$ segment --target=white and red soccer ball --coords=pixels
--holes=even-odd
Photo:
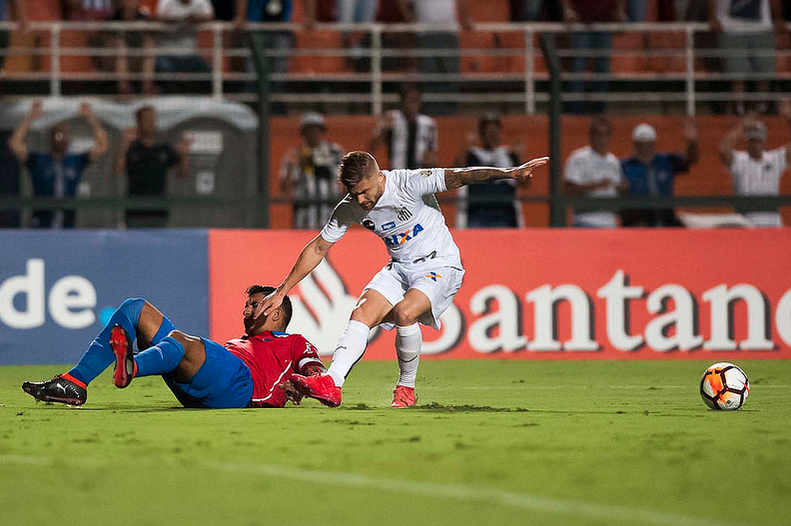
[[[707,406],[716,410],[736,410],[743,406],[749,395],[749,381],[743,370],[734,364],[725,362],[720,362],[712,365],[706,369],[700,384],[700,394]]]

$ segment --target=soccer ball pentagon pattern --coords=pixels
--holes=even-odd
[[[700,384],[700,394],[707,406],[716,410],[736,410],[743,406],[749,395],[749,381],[744,371],[732,363],[720,362],[712,365],[706,369]]]

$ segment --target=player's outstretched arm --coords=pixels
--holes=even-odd
[[[466,185],[472,184],[483,183],[489,181],[504,179],[515,179],[521,182],[528,180],[532,177],[533,170],[548,163],[550,157],[541,157],[529,161],[517,167],[507,169],[486,167],[476,168],[458,168],[445,170],[445,181],[448,190],[456,189]]]
[[[334,244],[323,239],[321,235],[317,235],[301,252],[285,280],[280,284],[276,290],[265,298],[259,305],[257,309],[256,316],[267,315],[281,305],[286,295],[323,260],[329,250]]]

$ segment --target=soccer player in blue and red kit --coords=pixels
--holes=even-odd
[[[86,351],[77,365],[67,372],[45,382],[23,382],[23,390],[38,400],[80,406],[87,400],[87,385],[114,362],[113,383],[120,388],[127,387],[135,377],[160,375],[183,406],[197,408],[283,407],[289,399],[298,404],[301,397],[288,382],[293,374],[310,375],[323,372],[324,368],[315,347],[301,335],[284,333],[292,316],[290,300],[265,316],[254,317],[258,304],[275,288],[255,285],[247,289],[247,298],[243,312],[245,333],[241,338],[228,341],[224,346],[210,340],[190,335],[177,330],[171,321],[143,298],[132,298],[124,301]],[[135,340],[142,351],[135,354],[132,347]]]

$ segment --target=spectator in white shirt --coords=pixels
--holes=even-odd
[[[609,152],[609,144],[612,128],[608,119],[604,117],[596,117],[591,121],[590,134],[590,145],[577,149],[571,154],[566,163],[564,179],[566,193],[573,196],[604,197],[615,197],[629,188],[622,175],[620,162],[616,156]],[[584,207],[587,211],[574,211],[574,226],[588,228],[615,228],[617,224],[617,215],[614,211],[597,210]]]
[[[791,157],[791,142],[777,149],[766,151],[767,129],[765,124],[757,120],[754,115],[750,114],[726,135],[720,145],[720,159],[731,172],[734,193],[745,196],[778,195],[783,172],[788,168]],[[781,216],[775,207],[757,211],[751,207],[751,211],[743,215],[757,227],[783,227]],[[780,105],[780,114],[791,129],[791,101],[784,99]],[[739,137],[744,137],[747,151],[737,151],[734,146]]]
[[[197,31],[196,24],[213,20],[214,16],[213,8],[209,0],[160,0],[157,7],[157,19],[171,23],[172,27],[160,36],[159,47],[166,48],[165,55],[156,58],[156,73],[161,74],[184,73],[209,73],[211,70],[204,60],[197,54]],[[167,82],[168,91],[175,91],[174,82]],[[195,80],[189,80],[188,84],[194,84]]]

